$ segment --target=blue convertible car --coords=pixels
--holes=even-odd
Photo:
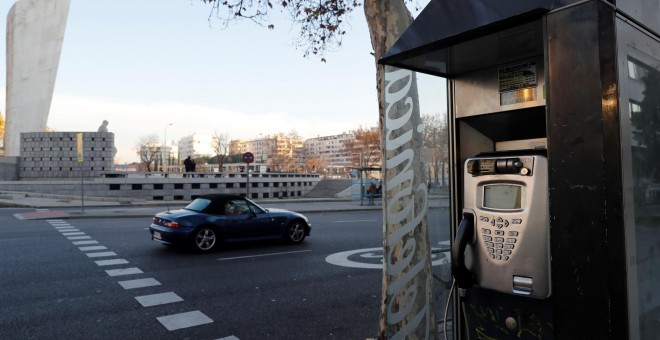
[[[265,209],[248,199],[239,195],[217,194],[199,196],[183,209],[163,212],[156,214],[149,229],[153,240],[169,245],[184,245],[191,246],[200,251],[205,252],[212,250],[221,241],[257,240],[275,238],[283,238],[290,243],[300,243],[310,234],[311,226],[308,219],[302,214],[280,209]]]

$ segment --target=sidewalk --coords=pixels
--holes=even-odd
[[[34,208],[38,211],[14,214],[15,218],[27,220],[44,219],[122,218],[149,218],[162,211],[180,209],[187,205],[189,201],[152,201],[110,198],[85,198],[83,207],[79,197],[71,196],[30,193],[0,192],[0,207],[13,207]],[[382,201],[370,206],[365,201],[362,206],[359,201],[352,201],[347,199],[323,198],[292,198],[286,199],[254,200],[256,203],[265,208],[279,208],[302,213],[315,213],[353,211],[371,211],[383,209]],[[448,198],[433,196],[429,200],[429,206],[438,208],[448,207]]]

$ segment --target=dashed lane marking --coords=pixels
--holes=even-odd
[[[117,276],[130,275],[141,274],[144,272],[138,268],[134,267],[129,268],[106,270],[106,273],[110,276]]]
[[[129,290],[127,289],[132,289],[148,287],[161,285],[161,283],[156,280],[152,278],[143,278],[145,279],[140,279],[121,281],[118,282],[124,289]]]
[[[97,244],[100,242],[93,240],[89,240],[87,241],[77,241],[72,243],[75,245],[86,245],[93,244]]]
[[[200,311],[194,311],[165,316],[157,317],[157,320],[170,331],[196,326],[204,324],[213,323],[213,320],[208,317]]]
[[[47,220],[52,226],[75,245],[84,245],[97,244],[93,246],[83,246],[78,248],[82,251],[90,258],[113,257],[117,256],[116,252],[99,250],[107,250],[107,247],[99,245],[98,241],[93,240],[85,233],[65,222],[60,220]],[[157,319],[164,327],[170,331],[197,326],[215,322],[200,311],[189,312],[157,317]],[[153,294],[134,297],[144,307],[149,307],[185,301],[174,292],[172,292]],[[161,283],[151,277],[142,279],[120,281],[118,282],[125,290],[161,285]],[[128,267],[130,268],[110,269],[105,271],[110,277],[143,274],[143,271],[136,267]],[[116,259],[100,260],[94,262],[99,266],[125,265],[129,263],[126,259]],[[302,252],[311,251],[310,250],[291,252],[255,255],[246,257],[269,256]],[[223,340],[239,340],[233,336],[222,338]]]
[[[82,251],[88,251],[101,250],[105,250],[108,248],[104,246],[87,246],[85,247],[80,247],[78,248]]]
[[[114,252],[110,251],[106,252],[88,253],[86,253],[87,256],[91,258],[104,257],[116,256],[118,255]]]
[[[119,265],[120,264],[126,264],[130,263],[126,260],[124,259],[113,259],[111,260],[103,260],[95,261],[95,263],[99,266]]]
[[[374,222],[379,221],[374,219],[370,219],[368,220],[355,220],[337,221],[333,221],[333,223],[351,223],[368,222]]]
[[[236,257],[218,258],[217,260],[219,261],[232,260],[250,258],[258,257],[271,256],[283,255],[290,254],[306,252],[311,252],[311,250],[303,250],[299,251],[283,252],[277,253],[259,254],[251,255]]]
[[[166,292],[168,293],[163,293],[134,297],[143,307],[148,307],[171,303],[180,302],[184,300],[173,292]]]

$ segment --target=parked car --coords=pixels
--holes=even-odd
[[[281,209],[265,209],[248,199],[238,195],[220,194],[200,195],[184,208],[177,210],[160,212],[154,216],[149,229],[152,240],[168,245],[181,245],[190,246],[202,252],[208,252],[222,242],[271,239],[282,238],[291,243],[300,243],[310,234],[311,225],[308,219],[302,214]]]

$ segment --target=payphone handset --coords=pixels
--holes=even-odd
[[[548,171],[546,156],[538,155],[507,156],[477,157],[468,159],[465,163],[464,172],[464,203],[463,218],[457,232],[452,253],[452,266],[458,286],[464,288],[473,285],[502,292],[542,299],[551,296],[549,240]]]

